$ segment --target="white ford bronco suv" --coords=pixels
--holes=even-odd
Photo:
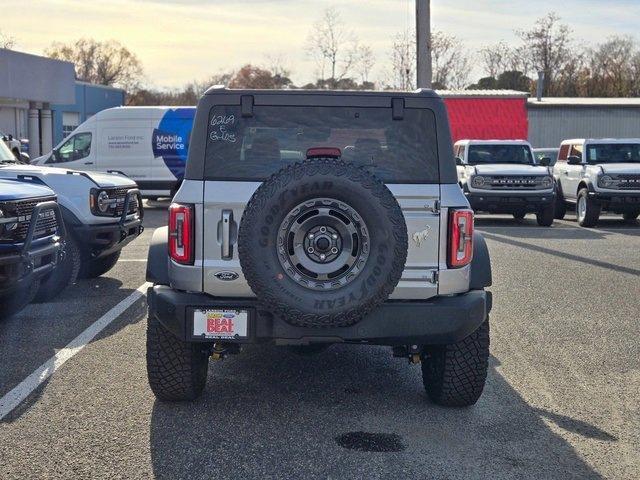
[[[569,206],[575,208],[579,225],[585,227],[593,227],[597,225],[601,212],[606,211],[622,215],[625,221],[635,221],[640,214],[640,139],[573,139],[562,142],[554,170],[554,174],[558,187],[558,195],[556,207],[556,218],[563,219]]]
[[[546,159],[540,164],[536,164],[530,143],[523,140],[459,140],[454,146],[459,182],[473,210],[494,213],[510,213],[517,219],[522,219],[529,213],[535,213],[539,226],[552,226],[554,219],[555,188],[552,173],[549,167],[550,160]]]
[[[147,368],[151,390],[162,400],[192,400],[201,394],[206,383],[209,357],[216,359],[241,350],[242,344],[268,342],[312,351],[333,343],[390,345],[394,354],[421,364],[427,396],[441,405],[464,406],[477,402],[486,379],[489,350],[489,326],[491,270],[486,244],[473,228],[473,212],[458,186],[445,104],[433,91],[422,90],[412,93],[387,92],[230,90],[214,86],[199,99],[184,180],[170,207],[168,227],[155,230],[149,250],[147,277],[153,284],[148,293]]]
[[[40,286],[35,301],[46,301],[55,297],[69,284],[75,282],[76,278],[92,278],[104,274],[114,266],[118,259],[122,248],[137,237],[142,231],[142,200],[136,184],[131,179],[116,173],[87,173],[58,168],[20,164],[15,161],[6,160],[0,163],[0,179],[26,180],[48,187],[56,193],[66,229],[65,250],[64,258],[53,272],[41,279]]]

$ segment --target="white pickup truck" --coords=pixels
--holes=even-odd
[[[5,159],[0,162],[0,179],[24,179],[47,186],[56,193],[67,232],[65,256],[58,268],[42,280],[36,301],[45,301],[53,298],[69,284],[74,282],[78,278],[92,278],[104,274],[116,264],[122,248],[137,237],[143,231],[142,222],[143,217],[142,200],[136,182],[119,173],[85,173],[66,169],[28,165]]]

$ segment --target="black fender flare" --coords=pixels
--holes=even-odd
[[[473,257],[470,268],[470,289],[473,290],[483,289],[492,285],[492,275],[489,251],[484,238],[479,232],[473,232]]]
[[[154,284],[165,285],[170,285],[168,267],[169,263],[168,250],[168,226],[155,229],[149,246],[146,273],[146,280]]]

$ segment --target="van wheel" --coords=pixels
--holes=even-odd
[[[454,344],[433,346],[425,346],[422,364],[422,375],[424,387],[429,398],[436,404],[451,407],[463,407],[475,404],[481,395],[486,381],[488,366],[490,339],[489,319],[487,318],[477,330],[466,338]]]
[[[82,274],[81,273],[82,278],[95,278],[100,276],[112,269],[116,264],[121,254],[121,250],[108,255],[94,259],[89,260],[84,267]]]
[[[168,401],[182,401],[193,400],[200,396],[206,384],[208,369],[208,357],[204,344],[184,342],[175,337],[172,333],[165,329],[155,317],[149,317],[147,326],[146,357],[148,379],[151,390],[158,399]]]
[[[50,301],[54,298],[68,286],[77,281],[81,266],[81,253],[74,238],[69,235],[65,241],[65,253],[62,260],[53,271],[41,280],[40,287],[34,300],[34,302],[38,303]]]
[[[19,312],[30,303],[31,303],[38,291],[39,285],[39,281],[35,281],[26,287],[11,291],[0,295],[0,321],[6,319]]]
[[[536,213],[536,217],[538,225],[541,226],[548,227],[552,225],[555,217],[555,205],[551,205],[540,210]]]
[[[590,227],[595,227],[598,221],[601,211],[601,206],[595,202],[589,197],[587,188],[583,188],[578,192],[578,196],[576,206],[576,213],[578,222],[580,226],[589,228]]]

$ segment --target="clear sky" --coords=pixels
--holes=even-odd
[[[17,40],[16,49],[38,54],[54,41],[70,42],[81,37],[92,37],[99,40],[116,39],[135,52],[143,63],[148,84],[157,87],[176,87],[192,80],[202,80],[213,74],[248,63],[264,64],[267,56],[282,56],[293,73],[293,80],[299,84],[313,79],[314,63],[305,55],[304,46],[309,30],[327,6],[334,6],[339,10],[348,26],[359,38],[361,43],[370,45],[378,58],[372,78],[379,79],[387,67],[391,36],[414,25],[414,0],[151,0],[0,0],[1,30]],[[588,45],[614,34],[629,34],[640,40],[640,0],[432,0],[433,28],[456,34],[471,50],[500,40],[515,41],[514,29],[530,27],[534,19],[554,10],[572,27],[577,38]]]

